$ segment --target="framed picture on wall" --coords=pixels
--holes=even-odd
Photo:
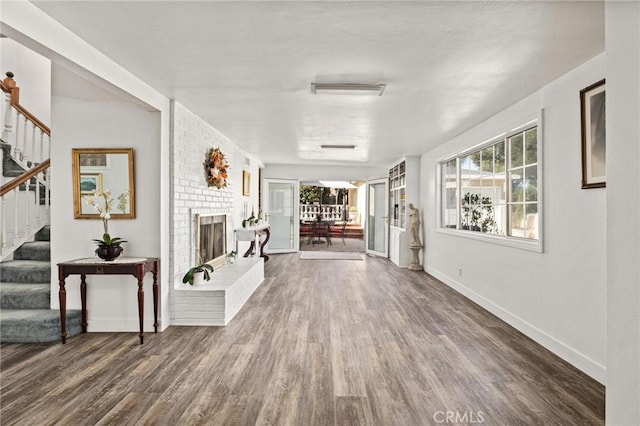
[[[80,194],[92,194],[96,191],[102,191],[102,175],[99,173],[80,173]]]
[[[580,91],[581,111],[581,140],[582,162],[582,189],[606,187],[606,126],[605,103],[605,79],[591,85]]]
[[[243,196],[249,196],[250,194],[250,172],[243,170],[243,174],[242,191]]]
[[[109,166],[108,161],[108,157],[106,153],[84,153],[79,156],[80,167],[108,168]]]

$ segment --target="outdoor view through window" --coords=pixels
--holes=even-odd
[[[441,163],[441,226],[447,228],[496,235],[534,240],[539,240],[538,159],[538,128],[534,125],[512,133],[483,147],[473,151],[460,154]]]

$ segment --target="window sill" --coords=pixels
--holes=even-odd
[[[499,245],[531,251],[541,253],[543,252],[542,240],[530,240],[514,237],[508,237],[496,235],[484,234],[474,231],[469,231],[453,229],[437,228],[435,232],[442,234],[471,239]]]

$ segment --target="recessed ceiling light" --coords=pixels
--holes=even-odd
[[[357,147],[354,145],[336,145],[329,144],[325,145],[320,145],[320,148],[323,149],[354,149]]]
[[[386,84],[372,84],[350,83],[311,83],[311,93],[316,94],[327,94],[350,95],[374,95],[381,96],[386,88]]]

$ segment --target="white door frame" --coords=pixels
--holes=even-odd
[[[388,178],[380,178],[366,181],[366,204],[365,213],[366,217],[365,236],[365,248],[367,254],[388,258],[389,246],[389,183]],[[384,221],[384,228],[383,232],[385,240],[384,243],[384,250],[380,251],[369,248],[369,234],[371,225],[375,225],[371,219],[374,215],[374,212],[370,212],[370,185],[384,184],[384,210],[382,218]]]
[[[271,235],[270,240],[267,244],[266,249],[268,253],[289,253],[299,251],[299,181],[294,179],[284,179],[264,178],[264,188],[265,188],[263,200],[265,215],[265,219],[267,223],[271,223],[270,209],[270,193],[269,184],[272,183],[289,184],[293,185],[293,201],[292,206],[293,234],[292,247],[284,248],[270,248],[271,240],[277,239],[277,235],[273,234],[278,232],[277,226],[274,230],[273,225],[270,229]]]

